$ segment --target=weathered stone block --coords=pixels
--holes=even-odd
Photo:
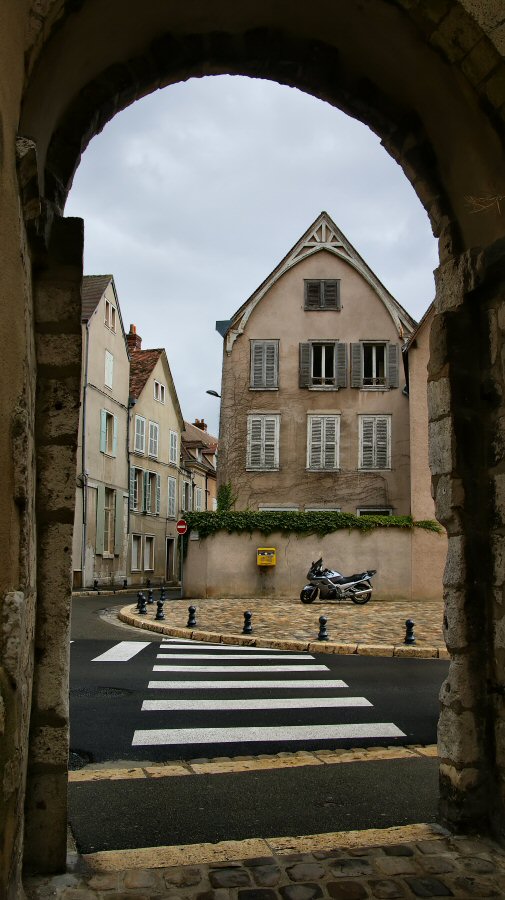
[[[63,333],[58,335],[50,334],[36,334],[36,343],[37,361],[40,366],[60,368],[63,367],[73,370],[80,371],[81,359],[81,335]]]
[[[444,377],[437,380],[429,381],[427,386],[429,416],[431,421],[447,416],[449,416],[451,408],[450,399],[450,383],[448,377]]]
[[[442,475],[451,473],[454,466],[454,438],[451,417],[445,417],[445,418],[429,423],[429,464],[431,469],[432,475]]]
[[[460,656],[453,660],[449,673],[440,690],[440,701],[446,706],[452,706],[457,704],[459,708],[472,709],[475,705],[475,676],[470,667],[468,658]]]
[[[74,510],[76,483],[75,466],[76,456],[74,446],[47,445],[39,448],[37,456],[38,505],[40,514],[40,507],[46,512],[53,513],[59,510],[64,510],[67,515]]]
[[[479,759],[480,751],[477,735],[474,715],[469,712],[459,713],[447,707],[442,707],[438,730],[438,745],[439,755],[442,760],[450,760],[457,767],[474,768]]]
[[[493,489],[494,509],[495,521],[498,526],[505,526],[505,474],[498,474],[491,477],[492,491]]]
[[[75,334],[81,334],[81,306],[82,306],[80,286],[77,282],[74,286],[65,287],[57,284],[45,285],[44,290],[39,296],[35,305],[35,321],[37,325],[49,325],[66,332],[70,331]]]
[[[453,588],[446,588],[444,592],[444,639],[448,648],[452,652],[461,651],[467,646],[468,642],[466,620],[464,613],[464,597],[463,592]]]
[[[38,384],[37,407],[37,427],[39,436],[44,442],[54,440],[61,443],[66,439],[71,443],[76,443],[80,403],[80,380],[77,376],[60,379],[40,379]]]
[[[68,759],[68,730],[67,726],[59,727],[41,726],[32,730],[30,744],[30,764],[35,765],[61,766],[66,770]]]
[[[464,554],[464,539],[462,535],[449,536],[448,543],[448,549],[443,581],[445,588],[458,586],[463,584],[465,579],[466,569]]]
[[[450,475],[440,475],[436,481],[435,495],[436,511],[438,520],[447,527],[452,526],[452,530],[459,528],[460,522],[459,512],[463,508],[464,502],[464,488],[461,480],[455,478]]]

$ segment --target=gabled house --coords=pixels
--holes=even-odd
[[[127,339],[130,354],[129,477],[129,529],[130,533],[129,580],[131,584],[166,583],[177,580],[177,539],[176,524],[180,511],[181,481],[181,434],[185,428],[165,349],[141,350],[141,337],[137,334],[135,326],[131,324]]]
[[[82,358],[81,403],[78,438],[76,499],[73,544],[73,587],[109,586],[121,584],[127,574],[128,472],[127,440],[129,381],[129,367],[128,352],[119,303],[112,275],[85,276],[82,285]]]
[[[182,435],[182,464],[184,468],[181,502],[181,508],[185,511],[215,510],[217,502],[216,474],[218,439],[207,432],[207,425],[203,419],[195,419],[194,423],[185,422],[185,429]]]
[[[237,498],[236,507],[258,509],[339,510],[360,514],[409,514],[410,506],[409,408],[403,373],[401,349],[416,323],[388,291],[325,211],[321,213],[282,261],[228,322],[215,323],[224,340],[218,485],[230,482]]]

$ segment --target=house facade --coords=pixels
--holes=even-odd
[[[113,275],[85,276],[82,285],[82,358],[81,401],[78,435],[76,497],[72,554],[74,588],[120,585],[127,576],[128,486],[128,455],[127,451],[129,374],[128,350]]]
[[[137,585],[170,583],[177,580],[178,568],[178,539],[176,523],[180,513],[180,501],[184,482],[181,469],[181,435],[184,430],[184,423],[165,349],[141,350],[141,337],[137,334],[135,326],[131,325],[127,338],[130,354],[129,467],[129,583]]]
[[[217,501],[217,478],[216,474],[218,439],[207,432],[207,425],[203,419],[195,419],[194,423],[185,422],[185,429],[182,435],[182,464],[184,469],[181,496],[181,509],[185,512],[191,510],[195,511],[212,510],[216,509]]]
[[[401,349],[416,323],[386,289],[324,211],[264,282],[227,323],[217,323],[224,340],[218,485],[230,482],[237,499],[235,508],[318,510],[338,510],[360,514],[410,514],[410,466],[409,405],[405,387]]]

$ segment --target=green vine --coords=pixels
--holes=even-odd
[[[190,530],[196,530],[202,539],[221,531],[232,533],[251,533],[256,530],[265,535],[275,532],[323,535],[346,529],[354,529],[367,532],[377,528],[394,528],[411,529],[415,527],[442,534],[443,530],[436,521],[430,520],[414,521],[411,516],[357,516],[352,514],[332,511],[307,512],[287,511],[229,511],[216,511],[194,512],[187,513],[185,517],[188,523],[188,536]]]

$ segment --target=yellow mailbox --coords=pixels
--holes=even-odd
[[[262,547],[257,549],[257,566],[276,566],[276,548],[270,547]]]

